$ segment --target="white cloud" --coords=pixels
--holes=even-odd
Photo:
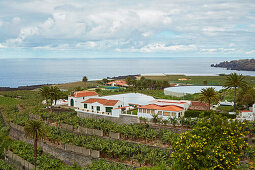
[[[0,50],[2,48],[6,48],[6,46],[4,46],[4,45],[0,43]]]
[[[185,51],[196,50],[196,46],[194,45],[178,45],[168,46],[164,44],[160,43],[152,43],[154,44],[150,44],[140,49],[141,52],[153,52],[170,51]]]
[[[245,53],[249,55],[250,54],[254,54],[255,52],[255,50],[250,50],[252,51],[248,51]]]
[[[20,22],[21,20],[22,19],[18,17],[14,17],[12,20],[13,23],[16,24]]]
[[[157,1],[149,0],[144,3],[133,1],[128,2],[103,0],[99,2],[95,1],[38,0],[34,1],[30,0],[22,1],[15,0],[10,2],[6,2],[0,1],[0,43],[7,47],[31,47],[36,48],[55,49],[72,48],[98,50],[105,49],[109,50],[143,52],[158,52],[162,51],[167,52],[186,52],[215,53],[225,54],[240,51],[244,54],[247,49],[251,49],[255,46],[255,42],[249,40],[255,37],[255,17],[254,13],[255,9],[255,5],[252,0],[243,1],[239,0],[228,2],[223,2],[219,0],[203,2],[198,0],[181,0],[177,1],[171,0],[166,1],[162,0]],[[163,32],[170,34],[160,34]],[[170,44],[179,44],[177,45],[168,45]]]

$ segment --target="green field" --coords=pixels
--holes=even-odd
[[[149,79],[156,80],[164,80],[168,81],[172,83],[188,84],[197,85],[223,85],[224,82],[226,78],[226,75],[218,76],[194,76],[176,75],[166,75],[164,76],[146,76],[144,77]],[[246,81],[250,84],[255,85],[255,77],[253,76],[246,76]],[[179,79],[188,79],[186,80],[177,80]]]

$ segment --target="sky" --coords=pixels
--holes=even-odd
[[[251,58],[255,57],[255,0],[125,0],[102,0],[98,1],[92,0],[0,0],[0,58],[37,58],[86,57],[90,58],[119,57],[228,57],[238,57]]]

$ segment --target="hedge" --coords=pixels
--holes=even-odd
[[[214,113],[224,116],[228,118],[235,119],[236,117],[236,115],[231,115],[227,113],[223,113],[212,111],[201,111],[191,110],[187,110],[186,112],[185,110],[184,116],[185,118],[189,118],[190,116],[190,118],[201,117],[202,115],[201,116],[202,112],[204,114],[203,117],[208,116],[209,116],[213,113]]]

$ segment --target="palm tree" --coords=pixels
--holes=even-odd
[[[86,83],[88,80],[86,76],[83,76],[82,82]]]
[[[50,95],[50,87],[48,86],[44,86],[40,88],[40,93],[42,97],[46,100],[46,104],[47,108],[49,108],[48,99],[49,101]]]
[[[37,153],[37,146],[38,140],[42,139],[45,135],[46,131],[45,133],[45,128],[43,124],[40,120],[29,120],[26,124],[24,128],[25,134],[27,136],[33,137],[34,141],[34,161],[35,169],[36,169]]]
[[[62,94],[60,90],[57,86],[51,86],[50,88],[50,92],[51,106],[53,103],[54,100],[55,102],[55,106],[57,101],[57,100],[61,98]]]
[[[226,77],[226,82],[225,80],[224,87],[226,87],[228,89],[234,88],[234,113],[236,110],[236,104],[237,88],[242,88],[247,86],[247,81],[246,83],[245,78],[242,74],[238,75],[237,73],[232,73]]]
[[[207,102],[208,104],[208,110],[210,110],[211,101],[212,102],[217,102],[218,100],[218,95],[216,91],[215,92],[215,88],[211,87],[209,88],[203,88],[201,91],[199,99],[201,101]]]

